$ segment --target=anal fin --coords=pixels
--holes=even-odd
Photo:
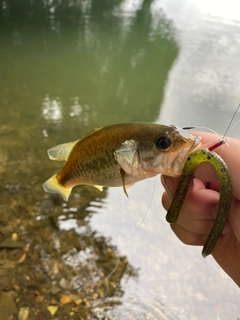
[[[94,185],[94,187],[101,191],[103,191],[103,186],[98,185]]]

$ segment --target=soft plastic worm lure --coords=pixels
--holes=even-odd
[[[204,149],[198,150],[190,154],[184,166],[180,181],[174,196],[173,200],[169,209],[166,216],[166,220],[170,223],[175,223],[177,220],[189,186],[191,180],[198,165],[203,162],[208,162],[212,164],[216,171],[219,179],[220,185],[220,200],[215,222],[203,248],[202,253],[203,257],[205,257],[211,253],[219,238],[224,228],[230,209],[232,197],[232,184],[231,177],[228,170],[227,166],[223,159],[215,153],[210,151],[209,149]],[[217,146],[214,146],[210,149],[212,150]],[[226,142],[223,142],[218,145],[222,144]]]

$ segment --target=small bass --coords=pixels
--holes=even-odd
[[[200,148],[201,137],[192,136],[187,129],[182,129],[175,126],[169,126],[147,123],[123,123],[100,128],[90,132],[77,141],[59,145],[49,150],[48,155],[51,160],[66,161],[65,165],[59,173],[53,176],[42,185],[45,191],[59,194],[67,201],[73,187],[77,185],[92,185],[102,190],[103,187],[122,187],[127,196],[126,188],[141,180],[160,174],[181,178],[172,202],[166,217],[169,223],[176,223],[191,180],[198,165],[203,162],[210,162],[217,172],[220,183],[220,200],[216,220],[202,251],[203,256],[209,255],[212,251],[224,228],[231,205],[232,191],[231,177],[224,161],[216,154],[208,149],[194,150]]]
[[[44,183],[43,187],[45,191],[59,194],[67,201],[73,187],[77,185],[91,185],[101,189],[104,187],[117,187],[122,186],[125,193],[127,195],[126,188],[141,180],[152,177],[158,174],[163,174],[176,177],[181,175],[184,164],[189,155],[200,143],[200,137],[193,136],[186,130],[173,126],[168,126],[159,124],[145,123],[123,123],[96,129],[88,133],[79,140],[72,142],[59,145],[47,151],[51,160],[66,161],[66,163],[62,170]]]

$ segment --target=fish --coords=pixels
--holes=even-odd
[[[71,193],[72,188],[78,185],[87,185],[94,186],[100,190],[104,187],[122,187],[125,194],[128,196],[126,189],[139,181],[161,174],[177,177],[181,175],[185,161],[187,160],[188,156],[195,148],[201,144],[201,137],[191,135],[189,131],[173,125],[168,126],[160,124],[139,122],[137,123],[123,123],[111,125],[93,130],[88,133],[77,141],[61,144],[48,150],[48,155],[51,160],[62,161],[66,161],[65,165],[61,171],[54,175],[43,184],[43,188],[46,192],[53,193],[58,193],[67,202]]]
[[[124,192],[128,196],[126,189],[139,181],[162,174],[174,177],[180,177],[179,183],[166,217],[167,221],[172,224],[177,222],[191,180],[198,165],[203,162],[210,162],[217,172],[220,184],[220,199],[216,219],[202,250],[203,258],[211,254],[224,228],[231,207],[232,191],[232,179],[226,164],[213,150],[226,142],[223,138],[215,144],[201,146],[201,136],[192,136],[189,131],[193,127],[180,128],[173,125],[169,126],[160,124],[146,123],[123,123],[95,129],[76,141],[62,144],[48,150],[48,155],[51,160],[66,161],[65,165],[59,173],[54,175],[43,184],[43,189],[47,192],[60,194],[66,202],[70,195],[72,188],[78,185],[91,185],[101,190],[105,187],[122,187]]]

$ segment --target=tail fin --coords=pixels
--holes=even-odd
[[[55,174],[54,176],[53,176],[49,179],[42,185],[44,190],[47,192],[52,193],[56,193],[60,194],[65,201],[67,201],[71,192],[72,188],[67,188],[61,185],[57,179]]]

